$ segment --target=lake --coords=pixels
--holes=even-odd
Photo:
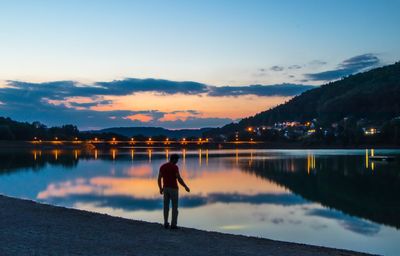
[[[128,218],[162,223],[162,199],[157,186],[158,169],[173,152],[181,155],[178,165],[182,176],[191,189],[191,193],[186,193],[181,187],[178,225],[235,234],[263,237],[271,239],[333,247],[387,255],[398,255],[400,248],[400,150],[261,150],[257,149],[237,150],[179,150],[159,148],[147,149],[118,149],[85,151],[77,150],[31,150],[0,153],[0,193],[10,196],[30,199],[41,202],[103,213]],[[389,162],[375,162],[370,159],[370,155],[393,155],[396,160]]]

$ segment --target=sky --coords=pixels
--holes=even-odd
[[[20,121],[40,121],[50,126],[71,123],[84,130],[120,126],[157,126],[174,129],[183,128],[216,127],[253,115],[282,103],[308,89],[345,76],[400,61],[400,14],[400,0],[342,0],[328,1],[306,0],[219,0],[187,1],[141,0],[134,1],[112,0],[74,0],[44,1],[0,0],[0,116],[7,116]]]

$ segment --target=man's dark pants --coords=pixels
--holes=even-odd
[[[178,189],[176,188],[170,188],[166,187],[163,192],[164,198],[164,223],[168,223],[169,207],[170,201],[172,201],[172,217],[171,226],[176,226],[177,224],[178,210],[178,197],[179,199],[178,193]]]

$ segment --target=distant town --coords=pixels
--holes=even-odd
[[[366,119],[365,118],[357,119],[346,117],[339,121],[326,125],[320,123],[317,118],[305,122],[293,121],[277,122],[272,125],[249,126],[244,129],[236,131],[230,134],[218,134],[212,138],[213,141],[240,142],[246,141],[263,142],[273,141],[302,142],[310,144],[317,143],[329,144],[334,143],[341,143],[345,145],[362,144],[364,143],[371,144],[384,142],[397,141],[400,134],[400,116],[383,123]]]

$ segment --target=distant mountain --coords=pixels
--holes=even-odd
[[[196,137],[200,137],[206,132],[213,128],[190,129],[171,130],[159,127],[117,127],[113,128],[109,128],[90,132],[95,133],[112,133],[117,134],[128,137],[133,137],[142,135],[147,137],[158,136],[165,136],[171,138],[181,139],[182,138]]]
[[[302,122],[311,120],[315,118],[323,124],[329,124],[340,120],[345,117],[364,118],[377,121],[384,121],[395,117],[400,116],[400,62],[397,63],[346,77],[338,81],[332,82],[304,92],[300,95],[293,98],[287,102],[269,110],[259,113],[254,116],[242,119],[240,122],[229,124],[221,128],[214,129],[208,132],[210,134],[226,134],[241,130],[249,126],[271,125],[276,122],[287,121],[298,121]]]

